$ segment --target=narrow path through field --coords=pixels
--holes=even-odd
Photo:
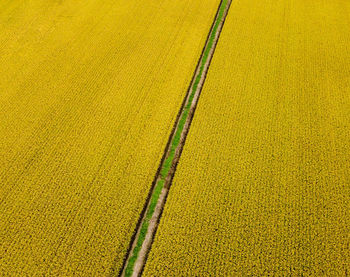
[[[155,234],[157,230],[157,226],[161,216],[172,181],[191,123],[206,76],[226,17],[232,0],[222,0],[219,7],[200,58],[186,97],[180,110],[171,135],[163,156],[160,166],[154,180],[151,192],[139,221],[132,240],[122,269],[119,276],[140,276],[144,267]]]

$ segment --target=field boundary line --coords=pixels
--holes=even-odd
[[[158,169],[153,182],[145,204],[130,242],[128,250],[123,262],[123,265],[118,276],[140,276],[144,268],[157,228],[175,172],[193,117],[205,79],[222,29],[231,4],[232,0],[221,0],[200,57],[187,92],[175,122]]]

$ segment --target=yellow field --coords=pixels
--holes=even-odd
[[[5,0],[0,2],[0,244],[0,275],[23,276],[66,275],[100,276],[119,270],[134,229],[158,166],[177,114],[187,89],[220,0],[182,0],[178,1],[132,0],[101,1],[93,0]]]
[[[232,4],[222,32],[175,176],[143,276],[347,276],[350,272],[350,69],[350,2],[346,0],[323,1],[287,0],[234,0]]]

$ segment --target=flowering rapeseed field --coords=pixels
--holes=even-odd
[[[119,271],[141,211],[145,202],[177,114],[185,95],[219,4],[218,0],[145,1],[113,0],[6,0],[0,2],[0,247],[0,276],[67,276],[71,275],[100,276]]]
[[[229,11],[186,142],[144,272],[145,276],[348,276],[350,269],[350,79],[350,35],[349,20],[350,2],[343,0],[325,1],[285,0],[234,0]]]

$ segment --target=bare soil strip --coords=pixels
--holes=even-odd
[[[187,95],[179,113],[165,151],[159,168],[154,180],[152,188],[136,229],[121,271],[118,276],[140,276],[142,272],[157,229],[158,223],[160,219],[172,181],[190,126],[209,67],[223,26],[232,0],[222,0],[219,7],[210,31],[188,91]]]

